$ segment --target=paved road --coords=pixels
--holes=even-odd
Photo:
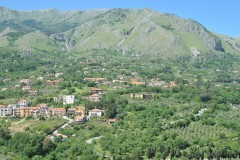
[[[58,130],[61,128],[62,129],[69,125],[70,123],[74,122],[74,120],[66,116],[64,116],[61,118],[68,120],[68,122],[61,126],[56,129],[52,134],[53,135],[48,135],[48,139],[49,138],[53,141],[54,140],[54,136],[58,134]]]

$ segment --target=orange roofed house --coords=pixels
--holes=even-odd
[[[141,82],[137,80],[139,79],[131,79],[131,84],[136,85],[145,85],[145,82]]]
[[[60,82],[56,80],[48,80],[47,83],[47,85],[53,86],[51,85],[56,85]]]
[[[53,86],[58,84],[59,83],[64,81],[64,79],[63,78],[59,78],[55,80],[49,80],[47,81],[47,85]]]
[[[62,116],[66,115],[66,109],[64,108],[50,108],[51,115],[56,116]]]
[[[89,91],[92,93],[103,93],[103,89],[97,88],[93,88]]]
[[[100,101],[100,100],[102,96],[103,95],[98,94],[95,94],[88,96],[87,99],[92,102],[96,102]]]
[[[175,81],[171,81],[169,85],[163,87],[166,88],[171,88],[177,86],[177,83]]]

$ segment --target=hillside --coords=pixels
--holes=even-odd
[[[108,49],[121,51],[122,53],[133,52],[137,54],[174,55],[186,55],[193,54],[208,53],[213,51],[239,53],[239,46],[233,44],[224,38],[209,31],[203,26],[194,20],[188,19],[184,19],[175,15],[169,14],[162,14],[152,10],[146,9],[123,9],[101,10],[77,11],[60,11],[53,9],[38,11],[16,11],[1,7],[0,17],[2,17],[0,25],[1,37],[2,40],[0,46],[7,46],[10,42],[16,50],[44,51],[56,51],[60,52],[65,51],[71,52],[86,51],[90,49]],[[6,34],[8,29],[14,30],[15,34]],[[42,40],[38,41],[40,33]],[[41,45],[40,49],[36,44]],[[32,43],[37,41],[39,43]]]
[[[58,34],[52,35],[54,41],[65,41],[65,46],[72,46],[70,47],[64,47],[68,50],[85,50],[93,48],[97,49],[106,48],[110,49],[111,48],[121,50],[128,52],[132,51],[137,53],[152,54],[182,54],[190,52],[191,48],[195,48],[198,50],[208,52],[206,51],[212,50],[223,51],[220,39],[208,31],[201,25],[194,21],[183,19],[174,15],[165,14],[161,14],[151,10],[145,9],[134,10],[118,9],[113,9],[81,25],[73,30]],[[65,40],[66,37],[70,37]]]
[[[193,20],[182,18],[172,14],[164,14],[148,9],[124,9],[77,11],[59,11],[54,9],[39,11],[16,11],[1,7],[0,36],[0,160],[101,160],[105,159],[120,160],[151,160],[181,159],[185,160],[200,159],[239,159],[240,155],[240,66],[240,40],[208,31],[205,27]]]
[[[102,9],[97,10],[79,11],[75,10],[67,11],[59,11],[55,9],[42,10],[38,11],[18,11],[9,9],[4,7],[0,7],[0,18],[1,16],[0,25],[0,31],[2,31],[9,27],[17,30],[24,33],[33,32],[37,30],[39,30],[44,33],[49,35],[50,34],[66,31],[70,29],[74,28],[94,17],[107,11],[108,10]]]

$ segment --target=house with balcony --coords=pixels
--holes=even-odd
[[[38,115],[41,116],[49,116],[49,109],[48,104],[42,103],[44,104],[38,104],[37,106],[39,110]]]
[[[22,108],[17,108],[13,109],[13,116],[18,117],[25,117],[32,116],[36,117],[37,116],[39,112],[39,108],[37,107],[20,107]]]
[[[28,107],[29,105],[29,101],[25,100],[21,100],[18,102],[18,106],[21,107]]]

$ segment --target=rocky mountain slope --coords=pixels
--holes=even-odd
[[[53,9],[38,11],[16,11],[1,7],[0,12],[1,21],[0,22],[0,47],[11,46],[20,51],[27,50],[35,52],[42,51],[51,51],[60,52],[64,51],[71,52],[75,52],[84,51],[92,49],[108,49],[119,50],[124,53],[149,54],[172,55],[192,54],[195,56],[198,54],[215,51],[222,52],[239,53],[240,49],[239,44],[239,40],[230,38],[226,36],[220,36],[209,31],[203,26],[194,20],[188,19],[184,19],[172,14],[162,14],[152,10],[146,9],[123,9],[101,10],[77,11],[60,11]]]

